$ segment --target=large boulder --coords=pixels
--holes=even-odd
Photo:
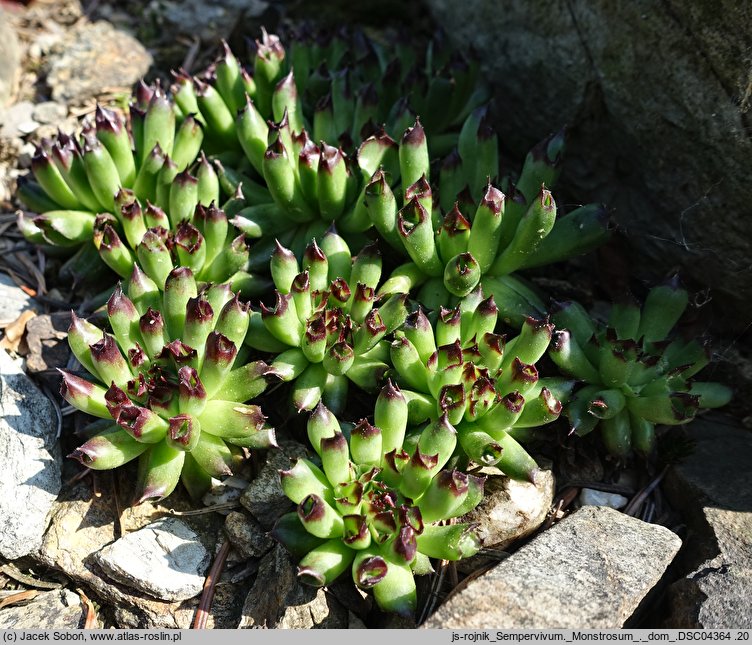
[[[631,265],[640,278],[655,279],[677,265],[700,285],[712,286],[714,298],[730,314],[718,322],[741,331],[752,315],[749,262],[752,221],[749,204],[748,168],[752,148],[750,106],[752,99],[752,13],[751,5],[730,0],[683,2],[668,0],[659,3],[592,1],[579,0],[530,2],[515,0],[499,3],[488,0],[428,0],[431,11],[458,47],[472,47],[479,53],[487,81],[494,88],[498,111],[497,127],[506,148],[519,156],[540,139],[565,124],[570,124],[570,143],[560,185],[567,186],[567,199],[608,203],[631,242],[634,253]]]

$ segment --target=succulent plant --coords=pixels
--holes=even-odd
[[[709,345],[694,339],[687,341],[671,331],[687,308],[688,294],[675,276],[666,283],[650,289],[642,309],[632,297],[612,306],[608,319],[604,324],[593,318],[576,302],[557,303],[552,318],[557,326],[549,354],[561,371],[583,381],[565,410],[574,433],[583,436],[598,428],[606,449],[615,456],[624,457],[633,451],[646,456],[654,449],[656,425],[676,425],[690,422],[700,409],[722,407],[731,399],[731,389],[718,383],[694,381],[693,377],[710,362]]]
[[[381,276],[381,258],[375,245],[366,245],[354,259],[345,241],[332,230],[321,238],[321,247],[314,239],[305,251],[301,267],[291,251],[278,244],[271,260],[271,271],[276,290],[276,303],[272,310],[262,305],[259,311],[251,311],[246,344],[259,350],[278,354],[271,365],[270,373],[287,382],[292,382],[292,403],[298,411],[311,410],[322,400],[338,414],[345,406],[349,381],[366,390],[375,391],[388,368],[388,344],[384,337],[403,323],[408,313],[404,295],[392,296],[376,307],[375,289]]]
[[[488,100],[488,93],[478,82],[478,65],[436,40],[422,55],[411,43],[397,40],[384,44],[372,40],[359,31],[342,28],[334,34],[304,27],[292,34],[288,52],[279,37],[262,30],[262,38],[255,42],[255,51],[246,70],[225,42],[218,60],[206,70],[193,77],[182,71],[175,72],[174,94],[183,114],[195,114],[205,127],[209,145],[218,144],[227,149],[238,144],[234,130],[242,131],[244,123],[234,118],[238,111],[249,110],[246,94],[256,115],[264,121],[282,122],[286,114],[291,132],[300,134],[305,128],[315,141],[323,141],[352,153],[354,144],[376,133],[383,123],[389,135],[398,136],[420,114],[426,114],[426,125],[432,133],[442,133],[453,126],[457,129],[473,108]],[[456,142],[456,133],[447,139]]]
[[[518,441],[529,439],[534,429],[556,420],[562,409],[561,401],[571,390],[574,383],[560,378],[539,378],[535,364],[548,348],[553,328],[548,322],[527,318],[519,335],[510,340],[494,333],[498,312],[493,297],[485,298],[477,288],[453,309],[440,309],[434,327],[420,308],[410,315],[391,346],[391,358],[396,379],[403,387],[403,394],[408,399],[412,422],[444,416],[457,428],[460,447],[466,458],[482,465],[495,465],[511,478],[535,481],[538,467]]]
[[[201,497],[213,478],[230,474],[241,453],[240,447],[266,448],[275,446],[275,435],[258,406],[244,404],[265,390],[267,365],[259,361],[235,366],[249,322],[248,310],[226,285],[211,285],[199,290],[190,269],[182,267],[169,272],[163,293],[147,280],[140,280],[138,268],[129,286],[130,298],[118,286],[106,304],[111,334],[73,314],[67,340],[75,356],[91,376],[91,380],[63,371],[61,394],[75,408],[99,418],[89,427],[90,438],[70,455],[95,471],[111,469],[139,458],[139,472],[136,499],[165,498],[181,479],[192,497]]]
[[[529,154],[516,185],[506,179],[508,197],[489,182],[498,175],[495,134],[490,149],[484,133],[482,109],[471,114],[461,132],[459,150],[445,159],[439,179],[439,193],[443,214],[434,202],[428,179],[428,157],[424,157],[418,162],[411,160],[412,168],[419,171],[420,184],[406,185],[401,208],[384,172],[377,170],[364,190],[365,209],[378,232],[394,248],[408,255],[411,261],[397,269],[393,280],[386,281],[381,291],[420,289],[418,299],[429,308],[452,305],[479,285],[503,304],[510,323],[520,325],[528,315],[543,315],[545,308],[537,295],[512,273],[556,262],[590,250],[604,242],[609,235],[608,220],[602,207],[594,204],[584,206],[558,218],[556,204],[548,189],[558,176],[564,133],[558,133],[540,143]],[[424,136],[417,125],[405,134],[402,145],[409,141],[414,144]],[[471,188],[479,191],[477,208],[473,200]]]
[[[373,424],[364,418],[345,434],[335,416],[321,404],[315,409],[308,422],[308,437],[321,462],[299,459],[290,470],[281,472],[282,486],[288,498],[298,506],[298,511],[282,516],[272,534],[300,559],[297,572],[301,581],[316,586],[328,585],[349,569],[355,584],[364,589],[372,589],[377,603],[384,610],[412,615],[416,607],[415,575],[432,571],[430,558],[454,560],[473,555],[480,549],[480,540],[472,525],[445,522],[471,511],[482,500],[484,479],[445,468],[457,442],[456,432],[444,415],[413,436],[406,438],[407,402],[398,389],[390,383],[381,391],[376,403]]]

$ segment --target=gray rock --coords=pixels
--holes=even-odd
[[[0,629],[29,629],[33,630],[48,629],[77,629],[82,626],[84,615],[84,610],[79,596],[66,588],[39,594],[29,604],[8,607],[0,611]]]
[[[192,599],[180,602],[166,602],[157,600],[108,577],[96,562],[96,553],[119,537],[119,531],[116,527],[118,512],[125,504],[127,486],[131,485],[127,472],[118,477],[118,472],[98,474],[96,496],[88,479],[66,488],[54,505],[48,530],[38,556],[43,564],[64,572],[67,576],[93,590],[101,601],[117,608],[115,615],[116,624],[121,628],[184,629],[190,627],[198,600]],[[123,532],[137,530],[150,523],[167,509],[146,503],[132,508],[124,509],[118,523]],[[220,528],[211,514],[191,518],[191,526],[201,533],[204,543],[211,545]],[[169,498],[171,504],[187,507],[189,502],[180,500],[180,490]],[[120,495],[116,495],[113,483],[116,479],[119,483]],[[234,623],[224,626],[236,626],[239,614],[238,609]],[[208,622],[213,623],[213,615]]]
[[[532,533],[542,524],[551,505],[555,489],[555,482],[553,474],[550,470],[541,470],[539,478],[536,484],[511,479],[503,475],[496,469],[483,469],[482,473],[487,475],[484,497],[478,507],[464,517],[463,521],[478,523],[478,531],[485,548],[504,549],[512,543]]]
[[[148,71],[153,59],[140,42],[125,32],[117,29],[107,22],[88,23],[83,22],[66,34],[64,38],[53,47],[48,60],[49,64],[47,79],[54,100],[61,103],[75,103],[98,95],[114,88],[128,88]]]
[[[650,3],[573,0],[567,2],[511,0],[502,6],[491,0],[428,0],[431,11],[455,43],[463,48],[470,42],[481,57],[486,79],[496,94],[499,110],[497,122],[504,145],[519,156],[549,133],[569,123],[571,135],[560,185],[569,192],[563,198],[608,203],[634,247],[629,265],[643,278],[655,279],[677,265],[702,285],[712,285],[714,302],[725,309],[714,322],[742,331],[752,317],[749,270],[752,221],[749,216],[747,173],[752,144],[749,134],[752,62],[747,44],[752,40],[752,14],[748,5],[734,0]]]
[[[694,422],[687,429],[690,438],[696,442],[694,452],[669,472],[666,479],[665,490],[672,504],[683,512],[689,531],[678,565],[685,576],[669,589],[671,615],[665,626],[674,628],[747,629],[752,627],[752,543],[752,434],[733,425],[702,419]]]
[[[65,105],[51,101],[47,101],[35,105],[32,115],[35,121],[41,124],[47,124],[58,125],[67,117],[67,109]]]
[[[1,6],[0,9],[0,59],[3,63],[0,67],[0,106],[6,103],[10,98],[13,92],[20,64],[20,54],[18,40],[13,26]]]
[[[26,325],[26,341],[29,351],[26,357],[26,368],[30,373],[53,372],[52,382],[59,384],[60,378],[55,368],[66,365],[70,354],[70,350],[67,340],[67,330],[70,324],[70,312],[56,312],[51,314],[42,314],[30,319]]]
[[[623,495],[596,490],[588,488],[583,488],[579,494],[578,501],[581,506],[606,506],[617,510],[626,506],[629,500]]]
[[[57,441],[57,422],[53,406],[4,350],[0,349],[0,462],[3,472],[0,482],[0,515],[3,527],[0,533],[0,555],[11,560],[32,553],[40,547],[48,521],[48,515],[61,487],[60,450]]]
[[[270,450],[267,454],[267,462],[256,477],[252,481],[241,497],[240,502],[259,522],[265,529],[271,529],[278,518],[292,509],[292,504],[285,495],[282,489],[279,476],[279,470],[285,470],[290,468],[294,460],[300,457],[306,457],[308,453],[304,446],[294,441],[281,441],[280,446],[281,450]]]
[[[240,512],[230,512],[225,519],[225,532],[233,547],[245,558],[260,557],[270,550],[274,546],[274,542],[256,520]]]
[[[246,18],[260,16],[270,4],[262,0],[219,0],[208,3],[202,0],[184,0],[180,2],[165,0],[161,3],[160,10],[161,16],[170,27],[184,34],[197,35],[204,41],[215,41],[220,37],[225,36],[237,23],[241,15]]]
[[[681,540],[666,528],[645,523],[606,507],[584,507],[543,533],[484,575],[474,580],[447,600],[425,624],[426,628],[585,629],[612,629],[621,627],[646,595],[658,581],[680,547]]]
[[[6,139],[14,139],[22,137],[36,130],[39,125],[32,116],[33,104],[28,101],[21,101],[10,106],[0,112],[0,137]]]
[[[256,581],[246,599],[239,628],[309,629],[314,628],[348,628],[348,610],[323,589],[304,585],[297,581],[295,564],[284,548],[278,545],[262,559]]]
[[[15,282],[5,273],[0,273],[0,326],[4,326],[16,320],[23,311],[34,308],[33,301],[30,296],[17,286]]]
[[[165,518],[127,535],[101,550],[96,556],[97,562],[110,577],[161,600],[176,601],[189,599],[201,593],[205,576],[210,560],[210,554],[192,529],[178,518]]]

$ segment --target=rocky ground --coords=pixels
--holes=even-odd
[[[273,3],[261,0],[185,1],[155,0],[131,3],[140,10],[124,13],[116,3],[38,0],[27,7],[11,2],[0,3],[0,58],[9,63],[0,70],[0,454],[4,474],[0,481],[0,627],[189,627],[296,628],[433,627],[752,627],[748,599],[752,592],[752,440],[747,407],[732,408],[738,421],[722,415],[697,421],[676,436],[696,448],[674,465],[624,469],[584,447],[557,449],[557,469],[546,471],[536,485],[512,481],[490,468],[486,498],[470,519],[479,523],[485,547],[477,556],[456,566],[438,564],[436,573],[419,581],[421,609],[415,623],[382,614],[347,581],[321,591],[296,583],[294,561],[267,535],[276,518],[290,509],[276,474],[307,449],[281,431],[281,446],[211,492],[198,511],[178,492],[160,504],[128,505],[129,470],[94,474],[62,458],[74,446],[78,415],[59,398],[56,368],[71,362],[65,339],[70,307],[89,294],[71,294],[69,281],[57,274],[58,260],[35,251],[15,230],[14,181],[28,169],[34,142],[60,129],[69,131],[100,102],[118,102],[140,76],[164,75],[171,66],[199,67],[211,59],[218,38],[242,39],[243,33],[254,34],[262,22],[274,29],[283,12]],[[212,601],[205,592],[211,566],[220,565]],[[730,362],[736,349],[731,345],[723,358]],[[751,370],[740,382],[749,389]]]

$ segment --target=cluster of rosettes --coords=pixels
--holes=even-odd
[[[529,429],[542,426],[557,419],[563,407],[559,399],[570,391],[572,384],[564,379],[539,377],[535,363],[546,352],[554,327],[546,321],[527,319],[519,335],[507,342],[504,336],[495,333],[498,311],[492,296],[485,300],[480,290],[476,290],[451,310],[441,309],[433,327],[421,309],[410,315],[391,347],[391,358],[395,373],[410,403],[413,420],[443,416],[457,428],[460,446],[468,459],[483,465],[496,465],[510,477],[534,481],[538,468],[535,462],[519,444],[518,439],[528,438]]]
[[[308,437],[320,460],[320,465],[300,458],[290,470],[281,472],[282,486],[288,498],[298,505],[297,511],[281,518],[273,533],[291,552],[301,557],[298,568],[299,580],[317,586],[328,585],[350,568],[355,584],[364,589],[372,589],[378,605],[388,611],[412,614],[417,606],[414,575],[432,571],[429,558],[455,560],[473,555],[480,549],[480,542],[472,526],[465,524],[438,523],[466,514],[479,503],[483,495],[483,479],[454,470],[443,470],[455,449],[457,441],[456,431],[443,415],[420,432],[406,437],[408,402],[390,382],[382,391],[376,402],[373,425],[364,419],[351,428],[342,427],[333,414],[321,404],[315,409],[308,422]]]
[[[690,422],[700,409],[721,407],[731,399],[731,390],[722,384],[690,380],[711,360],[707,345],[694,339],[687,341],[671,332],[689,304],[687,292],[674,277],[667,283],[651,289],[642,308],[633,300],[613,305],[607,323],[603,324],[591,318],[581,305],[574,302],[559,303],[553,317],[558,328],[549,353],[561,370],[583,382],[565,409],[574,433],[585,435],[597,428],[608,451],[617,457],[626,457],[632,450],[646,456],[654,449],[656,424],[675,425]]]
[[[130,282],[130,299],[118,286],[106,306],[112,334],[73,315],[68,337],[73,353],[96,382],[63,371],[62,395],[74,407],[101,419],[90,427],[91,438],[71,455],[89,468],[102,470],[114,468],[139,457],[138,502],[169,495],[181,479],[192,496],[199,497],[209,488],[211,478],[231,474],[233,465],[242,456],[240,447],[267,448],[275,445],[274,433],[258,406],[242,404],[264,391],[267,366],[259,361],[234,366],[248,327],[249,312],[226,285],[211,285],[199,290],[189,268],[177,268],[168,275],[163,292],[136,279]]]
[[[219,144],[233,143],[234,115],[246,106],[246,94],[263,120],[281,121],[286,111],[293,131],[300,132],[300,125],[307,121],[315,141],[325,140],[351,153],[354,142],[370,137],[384,124],[391,135],[396,136],[415,120],[415,114],[426,114],[429,131],[439,133],[459,124],[476,107],[488,99],[487,91],[477,86],[477,65],[467,60],[458,52],[434,42],[423,55],[414,50],[412,43],[397,41],[386,44],[369,39],[361,32],[342,29],[335,34],[314,31],[307,28],[293,34],[288,52],[278,36],[263,31],[247,70],[242,66],[225,43],[219,59],[207,70],[192,78],[183,71],[175,73],[174,95],[184,114],[196,114],[207,127],[207,138]]]
[[[292,384],[292,400],[296,410],[312,410],[322,398],[329,407],[340,413],[347,399],[348,381],[366,390],[375,392],[388,368],[388,345],[383,338],[403,323],[408,313],[403,295],[392,296],[376,307],[375,290],[381,275],[381,258],[374,244],[365,246],[354,259],[344,240],[331,230],[322,238],[320,247],[315,240],[305,250],[301,267],[292,252],[278,244],[271,260],[271,271],[276,290],[276,302],[272,310],[261,304],[261,310],[252,312],[246,344],[259,350],[278,354],[271,366],[270,373]]]

